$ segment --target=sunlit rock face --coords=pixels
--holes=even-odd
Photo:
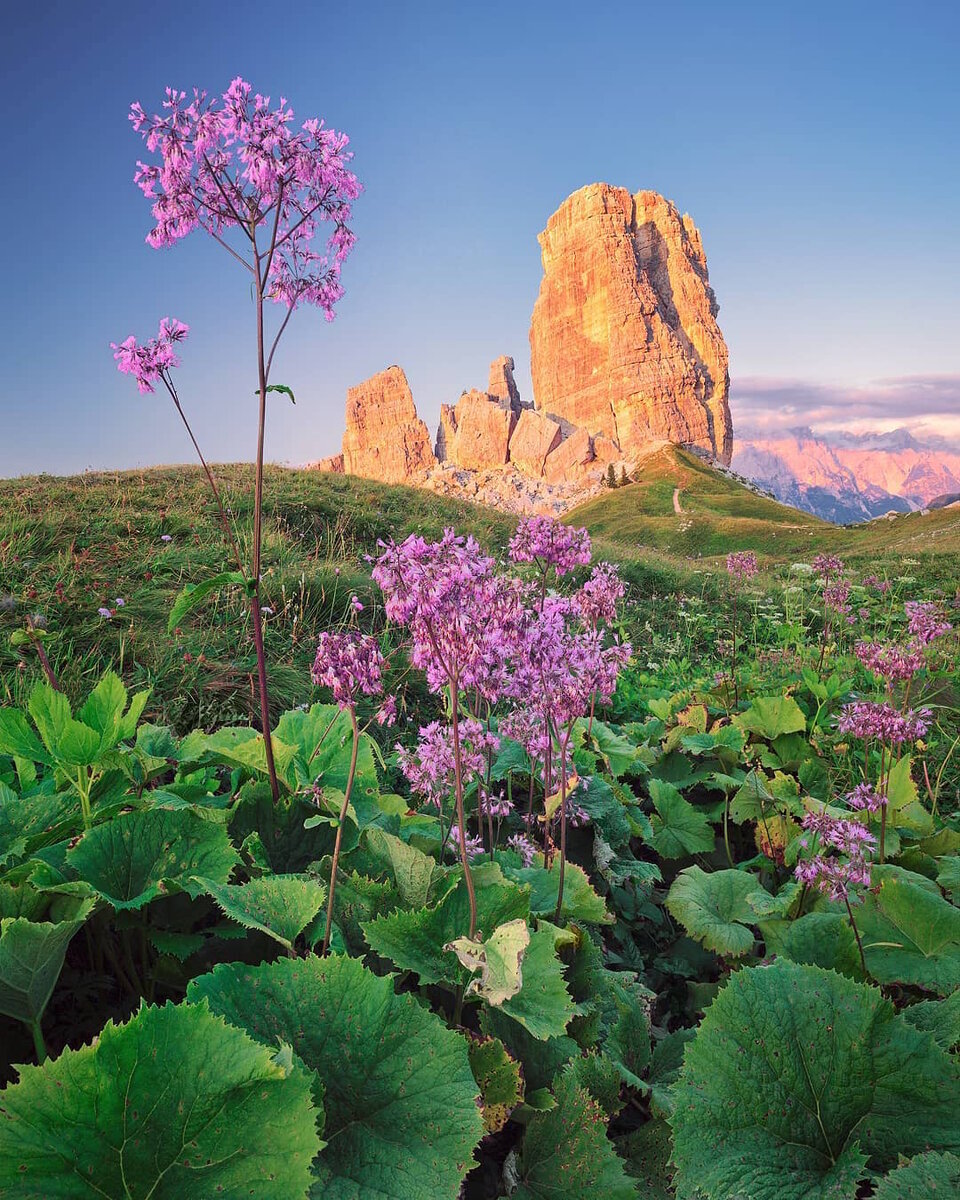
[[[716,319],[718,307],[711,288],[701,238],[691,219],[657,193],[593,184],[572,194],[551,217],[540,237],[544,273],[530,328],[531,361],[536,409],[615,443],[627,458],[637,453],[652,441],[666,440],[692,446],[729,465],[734,440],[728,400],[728,354]]]
[[[348,390],[346,404],[346,424],[342,446],[342,470],[346,473],[390,483],[408,482],[422,475],[436,464],[428,428],[418,416],[411,391],[404,372],[399,366],[393,366]]]

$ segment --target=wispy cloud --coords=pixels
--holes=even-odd
[[[770,377],[748,377],[732,380],[731,397],[735,435],[741,438],[768,437],[799,427],[808,427],[825,436],[847,433],[887,432],[896,428],[906,428],[918,439],[932,445],[960,448],[960,374],[916,375],[882,379],[855,386]]]

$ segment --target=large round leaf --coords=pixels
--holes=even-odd
[[[780,961],[771,967],[740,970],[708,1009],[694,1041],[688,1047],[675,1094],[674,1128],[678,1194],[701,1193],[710,1200],[829,1200],[853,1196],[867,1162],[877,1170],[895,1166],[899,1154],[960,1147],[960,1077],[956,1064],[925,1034],[908,1024],[876,990],[827,970]]]
[[[746,899],[759,888],[756,878],[747,872],[728,870],[707,873],[696,865],[681,871],[671,886],[666,902],[668,910],[684,927],[690,936],[701,942],[706,948],[724,956],[742,956],[753,948],[755,938],[751,927],[756,921],[756,914]]]
[[[0,1192],[25,1200],[170,1200],[256,1197],[260,1200],[295,1200],[307,1196],[311,1162],[320,1148],[307,1073],[283,1065],[278,1056],[201,1006],[145,1007],[123,1027],[108,1023],[96,1043],[63,1054],[42,1067],[22,1067],[20,1080],[0,1094]],[[16,1191],[5,1192],[2,1183],[16,1180]]]
[[[246,928],[260,931],[274,939],[289,950],[297,937],[310,924],[320,911],[326,896],[326,887],[309,877],[297,875],[269,875],[240,884],[219,884],[207,879],[196,880],[217,903],[225,915]]]
[[[87,831],[78,844],[66,854],[67,864],[74,874],[92,886],[101,897],[118,910],[140,908],[168,890],[181,889],[197,893],[204,889],[192,880],[196,876],[224,884],[239,859],[222,825],[205,819],[191,810],[150,809],[125,814]]]
[[[466,1041],[408,995],[396,995],[391,978],[376,977],[355,959],[336,956],[328,958],[288,959],[253,968],[238,964],[223,965],[189,985],[188,999],[208,998],[212,1009],[269,1045],[288,1041],[306,1065],[316,1070],[324,1088],[327,1147],[318,1161],[315,1195],[326,1200],[416,1200],[426,1197],[454,1197],[472,1162],[472,1153],[483,1132],[476,1084],[469,1064]]]
[[[950,1197],[960,1195],[960,1157],[953,1154],[940,1154],[932,1152],[918,1156],[883,1179],[878,1186],[874,1200],[946,1200]]]

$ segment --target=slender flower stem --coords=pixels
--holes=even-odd
[[[464,808],[462,759],[459,730],[458,686],[455,677],[450,683],[451,717],[455,772],[455,789],[456,813],[464,878],[467,889],[470,914],[470,921],[468,937],[473,941],[477,926],[477,906],[475,890],[467,853]]]
[[[256,250],[256,225],[253,221],[251,231],[256,263],[256,292],[259,399],[258,433],[255,482],[252,578],[250,605],[253,621],[253,633],[257,664],[262,731],[265,745],[267,770],[274,802],[279,802],[279,788],[272,743],[267,672],[262,629],[262,617],[260,599],[263,478],[267,383],[264,348],[263,289],[260,277],[260,257]]]
[[[568,729],[561,746],[560,823],[560,865],[557,902],[554,918],[554,923],[559,924],[561,917],[564,883],[566,851],[566,818],[567,774],[566,765],[569,740],[572,729],[572,724]]]
[[[360,736],[357,724],[355,707],[350,706],[349,711],[352,726],[353,740],[348,778],[340,811],[331,868],[330,883],[323,943],[321,953],[322,958],[327,955],[330,944],[337,873],[341,849],[343,829],[347,814],[356,772]]]
[[[849,900],[845,894],[844,899],[848,914],[849,919],[857,944],[864,974],[868,975],[864,951],[860,935],[855,922]]]
[[[180,402],[178,394],[167,372],[163,372],[161,376],[193,445],[217,504],[223,530],[232,548],[240,572],[246,577],[246,572],[235,535],[225,509],[220,491],[213,474],[204,456]]]
[[[38,635],[34,621],[32,616],[28,615],[26,619],[28,633],[30,634],[32,644],[36,652],[45,675],[51,687],[56,691],[61,692],[62,690],[57,677],[50,663],[41,639]]]

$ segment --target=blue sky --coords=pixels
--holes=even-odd
[[[338,449],[346,387],[395,362],[405,367],[421,414],[434,425],[440,403],[486,381],[488,361],[505,352],[516,357],[521,392],[530,396],[528,325],[541,274],[537,234],[568,193],[594,180],[664,192],[700,225],[730,353],[735,415],[750,423],[803,422],[804,387],[814,388],[820,421],[841,425],[854,388],[858,427],[871,425],[873,386],[883,395],[872,423],[887,428],[902,418],[960,435],[960,102],[955,63],[960,17],[953,3],[568,3],[285,3],[271,25],[265,4],[84,5],[47,0],[7,12],[0,58],[9,110],[3,125],[3,372],[0,387],[0,475],[189,461],[189,448],[168,399],[142,396],[115,369],[107,343],[130,334],[150,335],[161,316],[174,315],[192,326],[178,381],[202,443],[214,460],[250,459],[255,431],[253,310],[242,270],[200,233],[163,252],[145,246],[150,211],[131,180],[140,145],[125,119],[131,100],[156,109],[166,84],[222,91],[237,73],[271,96],[287,95],[299,118],[318,115],[350,135],[365,193],[355,207],[356,247],[344,270],[347,294],[332,326],[312,309],[296,313],[273,375],[296,390],[297,408],[276,399],[268,431],[268,457],[295,463]]]

